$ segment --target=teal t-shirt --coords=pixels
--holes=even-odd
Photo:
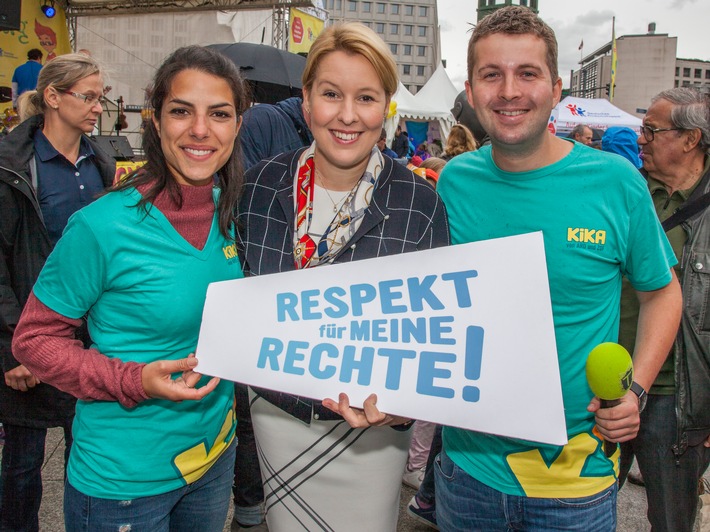
[[[618,452],[611,460],[605,457],[599,436],[595,431],[594,416],[585,410],[593,395],[586,382],[585,363],[591,349],[602,342],[617,341],[621,277],[626,274],[636,289],[649,292],[667,285],[671,279],[670,268],[676,261],[657,218],[645,183],[637,170],[621,157],[591,149],[575,143],[570,154],[554,164],[529,172],[513,173],[502,171],[494,164],[490,146],[456,157],[443,170],[437,188],[446,205],[453,243],[457,244],[539,231],[543,232],[565,413],[569,443],[565,446],[545,445],[448,427],[444,431],[444,447],[453,461],[476,479],[504,493],[537,497],[581,497],[594,494],[610,486],[616,480]],[[525,257],[520,257],[520,267],[525,268]]]
[[[148,212],[135,206],[141,197],[134,188],[106,195],[72,216],[62,237],[50,256],[34,288],[34,292],[40,301],[59,314],[76,319],[88,314],[88,328],[96,348],[109,358],[146,363],[159,360],[184,358],[196,348],[208,283],[242,277],[241,267],[229,241],[220,233],[215,214],[207,242],[202,250],[196,249],[179,234],[154,205]],[[173,402],[151,398],[130,409],[109,401],[78,401],[73,429],[73,442],[67,474],[72,486],[87,495],[111,499],[128,499],[165,493],[195,481],[205,473],[232,441],[235,427],[233,383],[223,380],[215,390],[201,401]]]

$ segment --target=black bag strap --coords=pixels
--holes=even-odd
[[[683,204],[677,211],[663,222],[662,227],[666,233],[684,221],[707,208],[710,203],[710,191],[700,195],[700,192],[705,189],[705,185],[710,178],[710,170],[702,177],[700,182],[689,198]]]

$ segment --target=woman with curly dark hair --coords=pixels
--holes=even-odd
[[[234,250],[234,215],[242,180],[237,138],[247,100],[244,86],[235,65],[219,54],[200,46],[177,49],[157,70],[152,91],[153,118],[144,132],[143,145],[148,163],[101,198],[72,217],[65,232],[40,275],[16,331],[13,352],[38,378],[78,397],[72,448],[64,494],[65,526],[68,531],[117,530],[128,527],[138,530],[221,530],[225,522],[233,479],[235,427],[233,384],[197,374],[194,355],[208,283],[242,277],[242,271]],[[85,349],[73,339],[73,331],[86,315],[93,348]]]

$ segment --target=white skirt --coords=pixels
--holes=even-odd
[[[251,413],[264,486],[266,517],[270,532],[323,531],[346,532],[350,531],[395,532],[397,524],[401,483],[411,437],[409,431],[397,431],[389,427],[373,427],[365,429],[353,429],[344,421],[319,421],[314,419],[307,425],[258,396],[251,404]],[[252,391],[249,399],[255,398]]]

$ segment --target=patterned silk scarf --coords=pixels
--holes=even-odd
[[[384,164],[384,159],[378,148],[374,146],[364,174],[350,192],[334,216],[326,231],[315,241],[309,233],[314,208],[313,204],[315,181],[315,142],[300,156],[294,184],[295,210],[294,253],[295,266],[299,269],[315,266],[322,263],[332,261],[343,246],[349,242],[361,224],[364,214],[370,203],[375,184]]]

